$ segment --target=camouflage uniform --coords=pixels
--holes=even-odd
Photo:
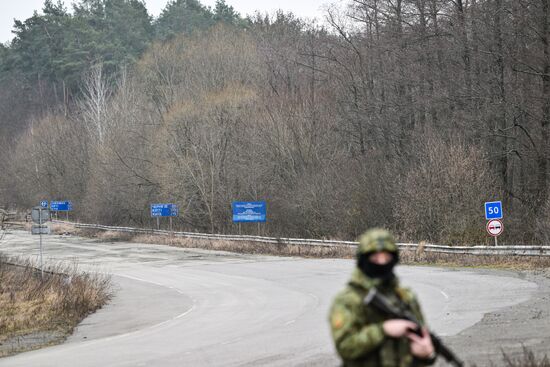
[[[409,289],[401,287],[395,277],[389,281],[385,282],[377,278],[369,278],[356,266],[346,288],[338,294],[333,303],[330,313],[330,321],[333,339],[344,366],[353,367],[402,367],[431,365],[434,361],[425,361],[414,358],[410,352],[409,342],[407,338],[391,338],[385,335],[382,324],[388,317],[373,307],[364,306],[363,301],[370,288],[375,287],[393,303],[400,301],[407,306],[420,322],[424,322],[420,307],[414,295]],[[359,240],[358,255],[371,253],[379,251],[387,251],[397,256],[398,249],[391,235],[386,230],[372,230],[365,233]]]

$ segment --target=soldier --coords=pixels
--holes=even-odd
[[[357,266],[354,270],[350,281],[345,289],[337,295],[330,311],[330,324],[335,345],[345,367],[395,367],[426,366],[435,363],[436,356],[430,335],[423,326],[420,337],[412,331],[418,326],[408,320],[392,319],[373,307],[364,305],[363,301],[371,288],[375,287],[392,303],[405,305],[422,324],[423,319],[419,305],[413,293],[408,289],[400,286],[392,270],[398,261],[398,250],[394,239],[388,231],[381,229],[373,229],[360,236],[357,254]]]

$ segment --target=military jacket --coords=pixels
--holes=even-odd
[[[352,278],[345,289],[336,296],[329,314],[332,335],[336,349],[343,361],[343,365],[347,367],[401,367],[424,366],[431,364],[414,358],[410,352],[410,346],[407,338],[390,338],[385,335],[382,326],[383,322],[390,318],[373,307],[364,306],[363,301],[371,287],[375,287],[389,299],[394,304],[400,301],[405,304],[420,322],[424,323],[419,304],[414,295],[409,289],[401,287],[396,278],[384,286],[380,280],[367,277],[360,269],[356,268],[352,274]]]

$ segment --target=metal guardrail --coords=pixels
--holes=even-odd
[[[312,246],[333,247],[337,246],[354,247],[359,244],[354,241],[321,240],[317,239],[302,239],[270,237],[247,235],[233,235],[213,234],[189,232],[172,232],[165,230],[145,229],[141,228],[108,226],[104,225],[75,223],[64,221],[54,220],[53,223],[67,224],[73,225],[77,228],[84,228],[127,233],[158,235],[172,235],[176,237],[210,240],[243,241],[248,242],[289,245],[299,245]],[[425,252],[445,253],[452,254],[485,255],[516,256],[550,256],[550,246],[447,246],[430,244],[426,244],[421,246]],[[420,245],[412,243],[398,243],[399,249],[406,250],[417,251]]]
[[[23,269],[31,269],[39,275],[42,273],[48,274],[54,276],[61,276],[67,279],[71,279],[71,275],[61,272],[56,272],[48,270],[41,270],[40,266],[39,265],[35,265],[31,263],[27,264],[23,264],[7,261],[9,262],[2,262],[2,265],[6,265]]]

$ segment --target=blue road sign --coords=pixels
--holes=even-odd
[[[50,204],[50,210],[55,211],[72,211],[72,202],[70,201],[52,201]]]
[[[233,222],[266,222],[266,201],[261,201],[257,202],[232,202],[233,216]]]
[[[40,202],[40,206],[43,208],[48,208],[48,204],[49,204],[47,200],[43,200]]]
[[[177,217],[179,214],[179,209],[177,205],[175,204],[151,204],[150,208],[151,216],[152,217]]]
[[[496,219],[502,219],[503,217],[502,205],[501,201],[496,201],[492,202],[486,202],[485,205],[485,216],[487,220]]]

